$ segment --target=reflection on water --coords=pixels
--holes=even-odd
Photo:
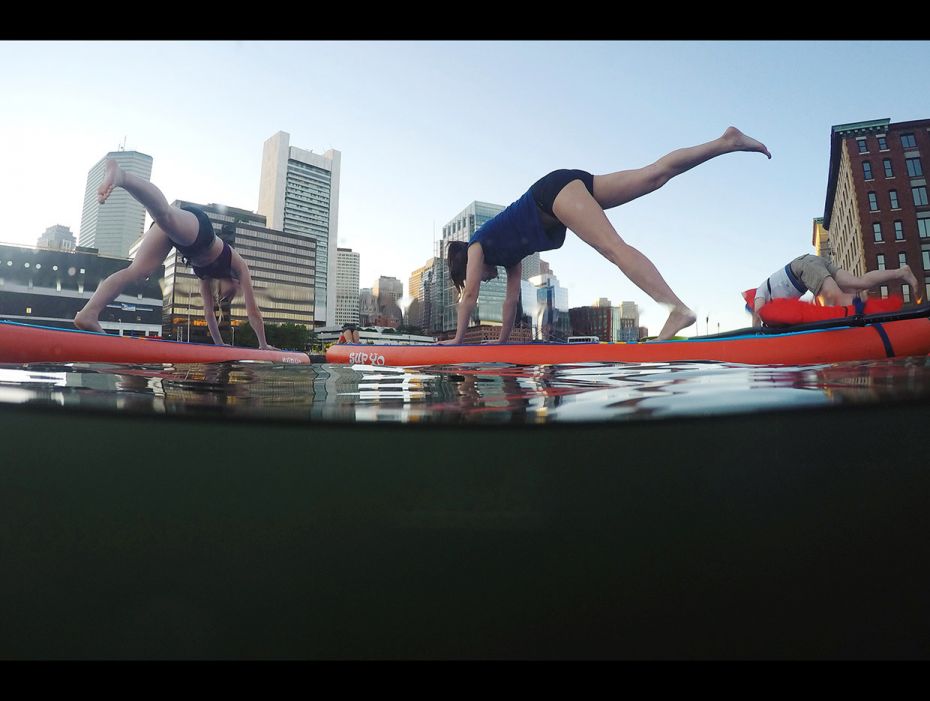
[[[582,364],[555,366],[467,365],[397,368],[362,366],[277,366],[264,363],[236,363],[138,366],[103,364],[39,364],[24,366],[0,365],[0,402],[157,414],[232,415],[265,418],[345,421],[539,423],[558,421],[598,421],[738,413],[819,405],[872,402],[930,397],[930,357],[916,358],[796,367],[739,365],[722,363]]]

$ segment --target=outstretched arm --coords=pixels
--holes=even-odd
[[[502,325],[498,343],[507,343],[512,332],[515,320],[517,306],[520,299],[521,287],[520,283],[521,279],[522,265],[522,261],[513,266],[506,268],[507,277],[506,294],[503,306]]]
[[[483,252],[480,244],[473,244],[468,249],[465,285],[457,309],[457,330],[455,338],[439,343],[446,344],[461,344],[471,318],[472,313],[477,303],[484,262]]]
[[[215,301],[211,284],[208,279],[200,279],[200,289],[203,302],[204,314],[212,339],[216,345],[225,345],[219,330],[214,310]]]
[[[236,251],[232,251],[231,267],[238,277],[242,291],[247,314],[251,328],[255,331],[259,344],[259,348],[265,350],[278,350],[270,345],[266,341],[263,319],[261,312],[255,300],[254,291],[248,266]]]

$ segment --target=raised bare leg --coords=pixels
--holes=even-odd
[[[115,160],[108,159],[105,165],[106,169],[103,181],[98,189],[98,202],[103,205],[116,187],[121,187],[142,204],[155,222],[163,230],[170,240],[183,246],[192,244],[196,240],[199,228],[199,222],[193,213],[171,206],[159,188],[150,182],[122,170]]]
[[[763,143],[744,134],[736,128],[731,126],[718,139],[699,145],[675,150],[649,165],[642,168],[622,171],[594,177],[594,197],[603,209],[607,209],[621,205],[658,189],[672,178],[683,173],[708,160],[724,154],[738,151],[759,152],[771,159],[771,154]]]
[[[897,269],[876,270],[870,271],[861,276],[855,276],[845,270],[837,270],[836,283],[845,292],[851,292],[870,289],[889,282],[899,281],[910,286],[915,295],[919,292],[918,282],[908,264],[903,264]]]
[[[82,310],[77,313],[74,320],[75,326],[80,329],[99,332],[103,330],[99,322],[99,315],[128,285],[151,275],[163,262],[170,251],[173,244],[158,224],[154,224],[146,233],[134,260],[128,267],[113,274],[101,282],[92,296]]]
[[[666,340],[696,321],[696,315],[673,292],[655,266],[645,255],[623,241],[607,218],[599,203],[589,194],[582,182],[576,180],[565,186],[554,200],[553,211],[558,219],[582,239],[614,264],[636,285],[657,302],[671,307],[670,314],[659,335],[658,340]]]

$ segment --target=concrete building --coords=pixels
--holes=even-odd
[[[268,228],[316,241],[315,324],[319,326],[333,326],[336,320],[337,250],[339,193],[341,166],[341,153],[331,148],[321,155],[289,145],[290,134],[280,131],[264,142],[262,162],[258,212],[266,217]]]
[[[348,248],[337,248],[336,306],[335,324],[340,327],[346,323],[359,324],[359,284],[360,254]]]
[[[66,251],[74,251],[76,246],[76,240],[74,235],[67,226],[59,225],[55,225],[48,228],[39,238],[37,242],[37,247],[42,248]]]
[[[85,188],[84,201],[78,243],[81,247],[97,249],[101,255],[128,259],[131,245],[143,234],[146,214],[144,207],[122,188],[116,188],[102,206],[97,200],[97,192],[103,180],[106,160],[114,159],[124,171],[145,180],[150,180],[153,161],[151,156],[135,151],[121,151],[109,152],[89,170]]]
[[[71,251],[8,245],[0,245],[0,319],[46,326],[74,329],[73,320],[76,313],[83,308],[103,279],[129,265],[130,259],[99,255],[96,250],[79,247]],[[149,278],[138,284],[130,285],[100,313],[99,321],[105,331],[119,335],[161,336],[162,296],[160,286],[163,270],[159,269]]]

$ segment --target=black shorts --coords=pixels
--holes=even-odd
[[[575,180],[581,180],[593,197],[593,175],[583,170],[571,169],[559,169],[551,172],[540,179],[529,188],[538,207],[547,214],[557,219],[552,210],[553,203],[556,197],[566,185]]]
[[[187,246],[182,246],[172,241],[175,247],[182,255],[185,259],[189,260],[200,255],[212,246],[215,235],[212,224],[205,212],[199,208],[191,206],[182,206],[180,209],[193,213],[197,219],[199,227],[197,236],[194,242]]]

